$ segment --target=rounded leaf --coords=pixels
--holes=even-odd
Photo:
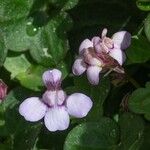
[[[107,149],[105,150],[113,149],[114,146],[118,144],[119,134],[119,130],[117,124],[112,120],[108,118],[100,118],[102,119],[98,122],[94,123],[83,123],[75,127],[68,135],[65,142],[64,149],[65,150],[91,150],[95,149],[102,150]]]

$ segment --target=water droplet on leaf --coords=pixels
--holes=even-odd
[[[29,23],[28,21],[26,28],[26,33],[30,36],[35,36],[38,32],[38,28],[35,28],[30,21]]]

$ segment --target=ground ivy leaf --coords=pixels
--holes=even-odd
[[[31,20],[29,19],[24,18],[16,21],[13,21],[2,23],[0,25],[1,28],[0,29],[5,40],[5,44],[7,48],[8,49],[14,51],[24,51],[29,49],[31,44],[35,45],[35,44],[39,42],[40,31],[39,28],[35,28],[32,24]],[[36,33],[38,33],[39,31],[39,34]]]
[[[105,150],[103,149],[108,150],[112,149],[116,146],[119,139],[119,130],[117,124],[112,120],[108,118],[101,118],[99,122],[91,123],[83,123],[75,127],[68,135],[65,142],[64,149],[65,150]]]
[[[149,41],[150,41],[150,13],[149,13],[145,21],[144,28],[145,29],[145,33]],[[149,3],[150,3],[150,2],[149,1]]]
[[[68,22],[67,19],[68,17],[66,13],[61,13],[63,14],[58,15],[54,18],[49,21],[49,23],[42,28],[40,39],[41,42],[36,43],[35,45],[31,45],[30,52],[31,55],[37,62],[42,64],[46,66],[55,65],[55,66],[65,57],[67,50],[68,52],[69,46],[68,41],[66,36],[66,32],[64,30],[63,25],[67,23],[64,22]],[[69,22],[70,24],[70,21]]]
[[[56,16],[49,21],[45,26],[40,27],[36,27],[31,23],[34,22],[30,19],[20,19],[14,22],[14,21],[2,23],[0,24],[1,28],[2,36],[3,36],[5,40],[5,44],[7,48],[13,51],[21,51],[30,50],[30,53],[33,58],[36,62],[48,67],[51,66],[57,66],[58,62],[59,64],[65,56],[67,51],[68,51],[69,47],[68,41],[65,30],[67,30],[72,23],[69,17],[66,12],[62,12],[62,13]]]
[[[142,136],[144,129],[144,123],[143,119],[139,116],[134,114],[129,113],[125,113],[121,115],[119,119],[119,123],[121,131],[121,140],[119,145],[118,146],[117,150],[137,150],[139,149],[141,145],[143,140],[143,136]]]
[[[150,58],[150,54],[149,43],[145,37],[139,36],[141,37],[135,37],[132,39],[132,43],[130,47],[127,49],[126,53],[128,58],[131,64],[132,63],[143,63],[149,60]]]
[[[20,55],[8,56],[5,61],[4,63],[4,67],[11,73],[11,78],[15,78],[16,76],[17,75],[22,72],[24,72],[28,69],[31,64],[30,63],[27,59],[24,54],[22,54]]]
[[[135,113],[139,114],[143,114],[146,115],[146,118],[150,118],[149,115],[150,117],[150,108],[149,110],[150,106],[150,89],[147,83],[147,86],[144,88],[140,88],[134,91],[129,99],[129,109]]]
[[[42,76],[43,72],[47,69],[42,66],[32,66],[28,68],[25,72],[19,73],[16,77],[16,79],[18,79],[21,85],[29,89],[36,91],[41,91],[41,90],[43,86]]]
[[[33,0],[0,0],[0,22],[8,21],[13,20],[19,19],[23,17],[28,16],[29,13],[33,3]]]

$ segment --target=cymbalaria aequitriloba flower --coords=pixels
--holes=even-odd
[[[33,122],[38,121],[44,117],[44,123],[48,130],[51,131],[64,130],[68,128],[70,120],[69,115],[77,118],[81,118],[86,116],[92,107],[92,103],[91,99],[87,96],[81,93],[75,93],[69,96],[67,96],[65,92],[61,89],[61,77],[62,75],[60,71],[56,69],[52,69],[54,70],[49,70],[43,73],[43,81],[47,89],[43,95],[42,98],[36,97],[31,97],[24,100],[19,107],[19,113],[28,121],[29,121]]]
[[[7,93],[7,88],[8,88],[6,84],[0,79],[0,101],[3,101]]]
[[[74,74],[76,75],[80,75],[84,73],[86,70],[87,74],[87,77],[90,83],[94,85],[97,85],[99,82],[99,76],[100,72],[105,72],[109,70],[111,70],[115,71],[119,73],[124,73],[124,68],[123,70],[122,65],[126,58],[123,50],[129,47],[129,46],[131,42],[131,34],[126,31],[121,31],[114,34],[113,34],[112,38],[110,38],[106,36],[107,32],[107,29],[103,29],[102,33],[101,38],[97,36],[93,37],[92,40],[86,39],[82,42],[79,48],[79,56],[75,61],[72,68]]]

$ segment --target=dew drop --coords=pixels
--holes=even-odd
[[[28,22],[26,26],[26,33],[30,36],[35,36],[38,32],[38,28],[35,28],[32,24],[31,22]]]

